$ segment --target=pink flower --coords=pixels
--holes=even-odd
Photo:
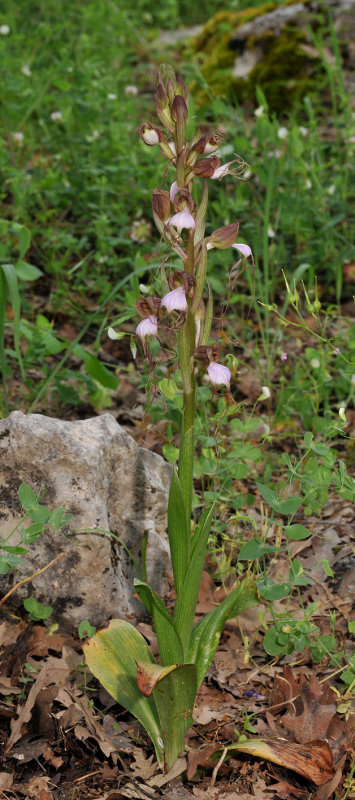
[[[288,359],[288,355],[286,351],[282,351],[280,357],[282,361],[286,361]]]
[[[195,229],[195,220],[190,211],[187,207],[173,215],[168,221],[168,224],[176,227],[179,234],[183,228],[190,229]]]
[[[156,336],[158,328],[157,317],[153,315],[145,318],[138,324],[135,332],[143,341],[145,337],[150,336]]]
[[[171,186],[170,189],[170,199],[172,203],[173,203],[176,193],[180,190],[176,181],[174,181]]]
[[[243,257],[247,258],[252,255],[252,251],[250,247],[246,244],[240,243],[236,244],[232,244],[232,247],[240,251]]]
[[[229,388],[231,377],[231,372],[228,367],[218,363],[212,361],[207,368],[207,371],[211,382],[213,386],[220,385],[224,385]]]
[[[180,286],[175,289],[171,291],[164,296],[161,301],[161,306],[165,306],[168,312],[169,313],[173,311],[187,311],[187,306],[186,295],[184,290],[182,286]]]
[[[229,169],[228,171],[229,166],[234,162],[230,161],[232,162],[227,162],[226,164],[222,165],[215,169],[211,177],[211,179],[219,179],[223,177],[227,174],[228,174]]]

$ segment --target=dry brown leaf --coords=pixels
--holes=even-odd
[[[187,779],[191,780],[194,776],[199,766],[212,767],[211,756],[219,750],[220,750],[220,744],[216,742],[202,746],[203,747],[190,750],[187,757],[188,761],[187,774]]]
[[[3,790],[10,789],[13,783],[13,775],[9,773],[4,772],[0,772],[0,790]]]
[[[46,685],[47,677],[47,665],[43,666],[31,688],[26,701],[24,705],[18,706],[17,711],[18,715],[16,719],[12,719],[10,723],[11,731],[10,737],[8,739],[5,747],[4,754],[7,755],[14,744],[21,738],[25,724],[30,720],[32,709],[35,703],[37,696],[41,690]]]
[[[288,742],[284,740],[271,740],[256,739],[234,744],[228,747],[229,752],[234,751],[246,753],[270,761],[293,771],[312,782],[318,787],[330,781],[334,776],[335,772],[333,764],[332,752],[327,742],[323,741],[311,741],[303,745]]]

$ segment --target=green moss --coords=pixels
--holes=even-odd
[[[221,11],[208,21],[201,32],[190,44],[194,54],[198,59],[201,74],[206,84],[204,88],[196,82],[191,87],[197,105],[202,106],[209,102],[211,96],[220,96],[241,102],[250,101],[254,102],[256,86],[260,85],[265,94],[271,110],[282,112],[290,108],[293,104],[315,88],[319,70],[319,62],[306,54],[301,46],[306,40],[305,36],[297,27],[297,23],[289,23],[278,37],[271,31],[259,37],[249,36],[246,45],[247,49],[261,48],[264,54],[260,62],[251,71],[246,79],[233,77],[232,70],[237,54],[230,46],[231,38],[236,29],[258,16],[265,14],[280,6],[275,2],[268,2],[261,6],[237,12]],[[297,0],[289,0],[287,4],[291,4]]]

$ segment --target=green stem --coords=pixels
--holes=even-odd
[[[190,527],[191,523],[193,480],[194,446],[194,427],[196,403],[196,385],[193,364],[193,358],[195,327],[195,316],[188,311],[186,325],[178,332],[178,354],[183,386],[183,394],[184,398],[178,473],[183,495],[188,527]]]

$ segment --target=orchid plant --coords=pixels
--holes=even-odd
[[[145,145],[159,147],[168,166],[177,172],[169,190],[156,188],[152,198],[153,216],[161,237],[181,260],[181,269],[171,270],[165,296],[142,296],[135,305],[142,318],[136,329],[147,358],[152,362],[150,343],[153,336],[160,339],[166,329],[175,337],[178,368],[181,376],[183,407],[178,469],[173,471],[168,504],[168,533],[176,597],[174,610],[171,614],[160,597],[144,580],[134,580],[135,590],[153,619],[159,647],[160,663],[156,662],[144,638],[131,624],[124,620],[111,620],[108,627],[96,633],[84,646],[87,665],[109,693],[141,722],[153,742],[158,762],[166,769],[170,769],[183,749],[185,732],[191,724],[196,693],[213,659],[226,621],[257,602],[253,579],[247,578],[236,586],[220,605],[194,625],[194,618],[214,508],[205,509],[196,525],[192,523],[194,444],[197,379],[203,367],[215,391],[220,386],[227,396],[227,402],[233,403],[230,391],[231,371],[220,362],[220,348],[210,340],[214,301],[206,279],[208,251],[212,248],[235,248],[238,252],[238,264],[252,255],[248,245],[237,242],[239,222],[222,226],[206,237],[205,224],[208,200],[208,180],[222,179],[226,174],[241,175],[246,166],[239,157],[223,165],[216,154],[223,137],[218,133],[197,131],[189,143],[186,138],[188,118],[188,91],[183,79],[169,66],[162,66],[159,74],[155,99],[156,113],[164,129],[145,121],[139,128],[140,135]],[[193,200],[193,183],[196,177],[204,179],[199,206]]]

